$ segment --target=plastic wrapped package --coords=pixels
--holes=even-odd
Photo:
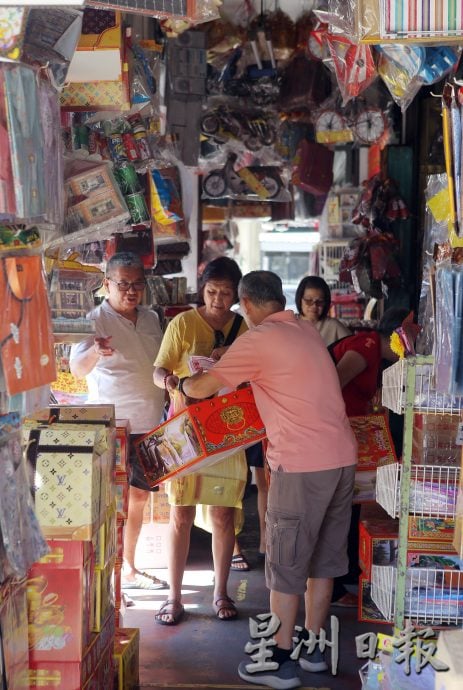
[[[436,372],[436,391],[459,395],[463,394],[463,383],[459,363],[462,359],[460,350],[461,346],[462,329],[463,291],[463,267],[453,267],[449,265],[442,265],[437,268],[436,275],[436,327],[435,350]]]
[[[426,210],[422,251],[422,277],[418,316],[418,323],[423,328],[417,339],[417,353],[425,355],[433,354],[435,325],[434,321],[433,294],[435,287],[434,271],[435,267],[434,256],[434,248],[436,244],[442,244],[448,240],[448,218],[446,213],[439,202],[445,192],[446,180],[445,175],[430,175],[428,179],[425,192],[426,202]]]
[[[86,315],[94,307],[93,292],[100,287],[104,277],[104,273],[94,266],[81,264],[78,260],[77,255],[71,255],[67,260],[58,260],[52,269],[50,289],[50,296],[52,319],[54,331],[59,333],[76,332],[93,332],[93,322],[86,319]]]
[[[16,217],[23,219],[35,219],[44,218],[46,214],[46,194],[45,190],[43,145],[36,71],[23,65],[3,66],[4,72],[4,89],[7,106],[7,116],[12,168],[16,201]]]
[[[2,478],[0,489],[0,583],[11,577],[23,578],[31,566],[50,550],[41,532],[33,507],[30,488],[21,443],[19,414],[14,413],[0,417],[0,463]]]
[[[228,151],[226,160],[222,167],[218,168],[211,167],[205,170],[202,179],[202,199],[230,198],[253,201],[269,201],[273,202],[290,201],[290,193],[282,177],[280,168],[276,166],[248,164],[239,160],[237,154],[232,151]]]
[[[388,88],[395,101],[404,112],[413,100],[420,88],[424,85],[429,85],[439,81],[455,67],[459,58],[459,49],[445,46],[435,47],[430,47],[401,44],[376,46],[376,51],[380,53],[377,66],[378,72]]]
[[[356,22],[356,9],[358,3],[354,0],[327,0],[326,8],[313,10],[316,16],[323,24],[328,24],[330,32],[337,34],[342,34],[355,39],[357,31]]]
[[[372,50],[370,46],[355,43],[345,36],[341,36],[328,33],[326,37],[334,67],[335,74],[342,97],[344,105],[354,98],[357,97],[370,86],[377,76]]]
[[[63,143],[60,128],[60,110],[57,92],[45,82],[41,80],[38,93],[43,137],[44,166],[43,173],[45,186],[46,208],[45,216],[48,222],[58,225],[62,225],[64,221],[64,176]]]
[[[4,70],[0,68],[0,216],[9,219],[13,219],[16,214],[16,204],[11,159],[10,140],[9,142],[5,93],[4,74]]]
[[[106,239],[119,228],[123,229],[130,217],[129,210],[112,171],[111,166],[105,163],[97,164],[92,161],[74,160],[68,162],[65,168],[65,189],[67,200],[67,205],[65,219],[65,228],[66,240],[75,245],[88,239],[91,234],[92,240]]]

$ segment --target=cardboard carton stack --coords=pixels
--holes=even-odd
[[[29,634],[29,683],[31,688],[75,690],[112,687],[114,676],[113,652],[115,633],[115,607],[114,574],[117,551],[117,520],[114,464],[115,450],[115,431],[114,406],[110,405],[49,408],[23,421],[23,436],[33,477],[35,507],[38,519],[51,551],[31,567],[27,581],[27,599]]]

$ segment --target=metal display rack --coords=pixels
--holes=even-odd
[[[350,287],[352,290],[352,286],[345,283],[341,283],[339,279],[339,267],[345,251],[349,244],[349,239],[341,239],[337,240],[329,240],[318,243],[319,275],[329,284],[330,288],[337,288]]]
[[[410,568],[407,563],[409,516],[449,518],[454,517],[460,469],[455,467],[424,465],[412,465],[412,450],[414,414],[460,414],[463,408],[463,398],[440,393],[435,390],[433,358],[416,356],[401,360],[386,370],[383,375],[383,405],[397,414],[404,414],[404,433],[401,465],[394,463],[378,469],[377,484],[377,501],[394,518],[399,517],[399,533],[397,566],[372,566],[372,598],[386,619],[392,620],[397,631],[403,630],[408,619],[417,624],[461,624],[463,620],[463,572],[442,569]]]

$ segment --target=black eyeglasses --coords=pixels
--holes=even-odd
[[[146,280],[142,280],[138,281],[130,282],[122,280],[123,281],[116,281],[108,277],[107,279],[115,284],[120,291],[125,292],[129,291],[131,287],[136,291],[140,291],[145,289],[146,284]]]
[[[224,346],[225,340],[225,336],[223,332],[219,330],[214,330],[214,336],[215,340],[214,341],[214,345],[213,349],[219,348]]]
[[[320,299],[303,298],[303,302],[308,306],[324,307],[325,305],[325,301]]]

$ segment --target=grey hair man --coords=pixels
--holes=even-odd
[[[225,386],[233,388],[244,382],[250,382],[258,409],[265,425],[268,439],[267,458],[271,471],[267,513],[266,582],[270,592],[270,611],[281,623],[274,636],[276,641],[269,664],[261,666],[247,662],[240,663],[238,672],[242,680],[284,690],[301,685],[295,661],[290,658],[298,605],[307,588],[308,627],[301,632],[301,645],[310,638],[309,631],[318,636],[328,613],[334,576],[347,572],[347,536],[349,525],[346,519],[351,507],[357,458],[357,447],[346,413],[336,369],[320,335],[310,322],[299,320],[291,310],[286,310],[281,281],[276,274],[266,271],[256,271],[245,275],[239,286],[240,307],[250,329],[234,343],[210,371],[179,380],[179,389],[189,397],[201,399],[210,396]],[[326,670],[327,665],[319,646],[309,654],[307,645],[298,659],[302,669],[314,672]]]
[[[146,281],[142,260],[138,255],[128,252],[120,252],[112,256],[107,262],[104,283],[107,298],[86,317],[94,321],[95,333],[72,348],[70,364],[72,373],[78,377],[87,377],[90,403],[111,403],[115,405],[117,418],[129,420],[131,428],[131,441],[129,451],[129,491],[128,516],[124,533],[124,548],[123,589],[158,589],[166,587],[166,583],[151,575],[142,572],[135,567],[135,553],[143,519],[143,512],[150,490],[135,452],[133,442],[141,435],[149,431],[160,423],[164,406],[164,393],[153,385],[153,364],[163,338],[157,314],[142,304]]]

